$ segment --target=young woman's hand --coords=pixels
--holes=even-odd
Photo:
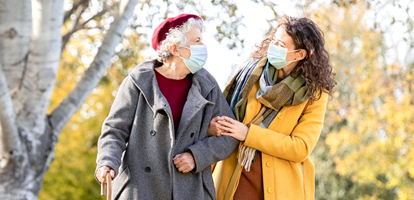
[[[220,129],[225,131],[221,132],[221,135],[230,136],[240,141],[245,141],[249,129],[247,126],[240,122],[229,117],[225,116],[222,117],[223,120],[221,120],[217,121],[218,124]]]

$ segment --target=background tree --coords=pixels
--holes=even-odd
[[[414,199],[414,193],[412,189],[414,185],[413,162],[414,151],[410,146],[414,140],[413,133],[414,121],[413,102],[413,85],[408,83],[413,82],[413,25],[412,2],[388,1],[333,1],[329,4],[315,1],[309,1],[304,4],[304,8],[318,8],[316,9],[304,9],[307,15],[314,19],[321,27],[325,33],[327,47],[331,53],[331,60],[337,75],[338,84],[335,95],[328,106],[325,125],[321,138],[312,156],[317,166],[316,171],[316,178],[317,182],[316,195],[317,199]]]
[[[46,0],[32,1],[9,1],[1,0],[0,5],[0,47],[1,51],[0,64],[0,90],[1,98],[0,121],[1,125],[0,134],[0,193],[3,199],[36,199],[45,173],[54,157],[54,150],[57,139],[62,129],[98,83],[105,71],[130,17],[133,13],[137,0],[125,0],[117,6],[116,15],[102,42],[102,44],[93,61],[76,86],[60,104],[47,116],[47,112],[58,69],[62,45],[61,29],[64,19],[63,1],[50,1]],[[82,13],[82,6],[89,2],[79,1],[78,13]],[[78,28],[75,23],[74,29]]]
[[[0,196],[6,199],[36,199],[41,188],[43,178],[54,158],[55,145],[63,128],[82,105],[90,94],[94,94],[83,107],[80,113],[81,119],[75,116],[75,120],[83,121],[87,118],[93,118],[98,114],[102,118],[109,108],[108,104],[99,102],[95,87],[99,84],[113,86],[103,89],[112,96],[120,78],[113,80],[111,76],[118,76],[115,72],[101,81],[110,62],[126,62],[126,57],[131,57],[136,48],[141,49],[148,45],[137,38],[146,37],[139,30],[168,16],[172,9],[186,10],[190,6],[199,7],[200,15],[204,18],[200,2],[186,1],[177,1],[170,7],[171,1],[105,0],[84,0],[62,1],[36,0],[14,1],[0,0]],[[221,25],[220,33],[217,38],[227,38],[237,44],[237,33],[231,32],[230,26],[238,26],[237,17],[230,16],[231,21]],[[81,166],[91,160],[93,156],[88,158],[82,157],[82,151],[78,152],[73,148],[67,158],[67,162],[60,166]],[[70,140],[81,141],[89,137],[96,141],[96,136],[90,127],[82,127],[83,135],[69,135]],[[72,171],[58,170],[60,174],[64,173],[74,180],[86,173],[82,170]],[[233,4],[223,1],[213,1],[209,3],[222,9],[234,9]],[[126,39],[120,43],[124,31],[127,27],[131,27]],[[121,66],[120,73],[124,77],[129,70]],[[138,60],[133,60],[124,66],[136,65]],[[97,114],[93,109],[103,110]],[[52,95],[56,97],[50,105]],[[75,130],[76,124],[70,124]],[[96,143],[87,143],[88,147]],[[74,148],[80,143],[69,147]],[[82,184],[74,187],[86,186]],[[115,52],[119,53],[113,58]],[[62,54],[66,59],[61,59]]]
[[[219,0],[169,1],[164,0],[152,1],[85,0],[49,1],[14,1],[0,0],[0,196],[9,199],[36,199],[44,176],[54,158],[55,146],[57,159],[52,165],[46,177],[40,199],[96,199],[100,190],[93,176],[96,153],[96,144],[102,122],[106,116],[121,81],[135,65],[147,58],[146,51],[153,26],[158,24],[167,17],[182,12],[197,13],[210,24],[216,24],[216,39],[229,48],[239,50],[243,46],[244,38],[240,38],[238,27],[242,26],[243,13],[239,12],[238,5],[244,2]],[[413,199],[414,155],[411,145],[413,141],[413,110],[414,38],[412,9],[414,3],[409,1],[382,1],[305,0],[296,2],[295,9],[316,22],[323,29],[334,68],[337,73],[338,84],[334,98],[329,102],[325,126],[318,144],[312,156],[316,166],[316,199]],[[285,13],[273,0],[251,0],[274,14],[269,21],[269,30],[277,25],[277,18]]]

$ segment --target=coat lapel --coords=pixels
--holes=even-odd
[[[154,67],[154,61],[148,61],[142,63],[131,72],[130,75],[134,81],[135,85],[139,88],[147,102],[154,112],[154,116],[160,110],[166,110],[170,117],[172,115],[171,110],[166,99],[162,94],[158,86],[158,83],[155,76]]]
[[[209,74],[205,69],[202,69],[193,75],[192,81],[192,85],[189,91],[185,105],[183,110],[178,129],[176,132],[177,138],[181,135],[184,130],[191,124],[193,118],[198,114],[203,111],[205,106],[214,105],[214,103],[206,99],[207,96],[210,92],[216,85],[205,77]],[[157,114],[159,110],[164,110],[168,113],[171,123],[173,124],[171,109],[166,98],[162,94],[158,86],[154,71],[154,66],[153,61],[149,61],[142,63],[131,72],[130,75],[134,81],[135,84],[143,94],[143,95],[147,102],[152,108],[154,112],[153,118]],[[174,127],[172,131],[174,133]]]
[[[176,137],[179,138],[191,123],[192,123],[195,116],[203,112],[203,109],[207,106],[213,106],[214,103],[206,99],[207,96],[214,87],[214,84],[209,81],[205,77],[207,72],[204,68],[193,75],[192,81],[192,85],[187,96],[187,99],[185,104],[183,110],[178,128]]]
[[[171,147],[173,144],[175,134],[174,133],[175,129],[174,128],[174,124],[172,116],[172,112],[167,100],[162,94],[159,88],[158,83],[155,76],[154,67],[154,61],[147,61],[142,63],[133,70],[130,74],[136,86],[140,91],[153,111],[153,118],[155,119],[157,114],[161,111],[164,110],[167,114],[169,118],[169,136],[171,140]]]
[[[202,96],[196,88],[192,87],[189,92],[187,98],[187,100],[184,106],[184,107],[180,121],[177,132],[177,138],[179,138],[191,123],[192,123],[195,116],[201,114],[203,111],[204,107],[214,105],[214,103],[210,101],[209,101]]]

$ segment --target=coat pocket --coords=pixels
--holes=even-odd
[[[128,167],[127,167],[113,180],[112,193],[112,199],[117,199],[120,195],[128,183],[129,182],[130,172]]]

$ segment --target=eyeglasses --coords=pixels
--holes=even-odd
[[[285,46],[287,45],[283,42],[282,41],[273,39],[274,40],[270,41],[270,45],[271,44],[281,47]]]
[[[286,48],[287,48],[285,43],[284,42],[279,40],[279,41],[274,39],[272,40],[271,40],[270,44],[272,44],[279,47]],[[288,51],[289,52],[299,51],[303,49],[294,49],[296,50]]]

